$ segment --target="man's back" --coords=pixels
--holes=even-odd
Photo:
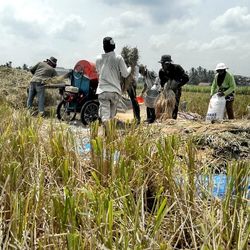
[[[121,95],[121,83],[120,85],[121,76],[126,77],[128,76],[130,72],[127,68],[125,63],[123,59],[120,55],[116,55],[114,51],[107,53],[101,55],[101,57],[98,57],[96,61],[96,68],[99,75],[99,83],[97,91],[97,95],[98,94],[105,91],[112,92],[116,92]]]
[[[47,79],[47,78],[56,76],[57,74],[56,70],[45,62],[40,62],[33,67],[30,70],[33,75],[32,80],[30,81],[35,82],[41,82]]]

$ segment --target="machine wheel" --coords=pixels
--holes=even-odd
[[[80,115],[81,116],[81,120],[84,125],[88,125],[92,122],[96,121],[98,119],[99,103],[96,101],[87,101],[82,107]]]
[[[63,100],[58,104],[56,112],[57,116],[58,119],[61,120],[66,121],[70,121],[74,120],[76,116],[76,112],[75,110],[73,111],[69,111],[69,103],[64,100]]]

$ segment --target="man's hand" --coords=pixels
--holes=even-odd
[[[223,92],[219,92],[216,94],[220,97],[224,96],[224,93]]]

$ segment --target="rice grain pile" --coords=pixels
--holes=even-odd
[[[121,85],[122,91],[123,93],[127,91],[132,84],[134,80],[135,68],[138,63],[139,57],[138,49],[136,47],[132,48],[126,46],[122,48],[121,54],[125,61],[126,65],[131,67],[131,74],[126,78],[121,77]]]
[[[172,114],[175,107],[176,102],[175,95],[174,91],[170,89],[164,88],[163,93],[162,91],[157,101],[156,102],[155,109],[156,119],[164,120],[171,119],[172,119]]]

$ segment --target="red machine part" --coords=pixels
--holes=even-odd
[[[95,64],[86,60],[81,60],[77,62],[74,68],[74,71],[80,72],[84,72],[82,73],[91,80],[96,80],[98,79],[98,75],[97,73]]]

